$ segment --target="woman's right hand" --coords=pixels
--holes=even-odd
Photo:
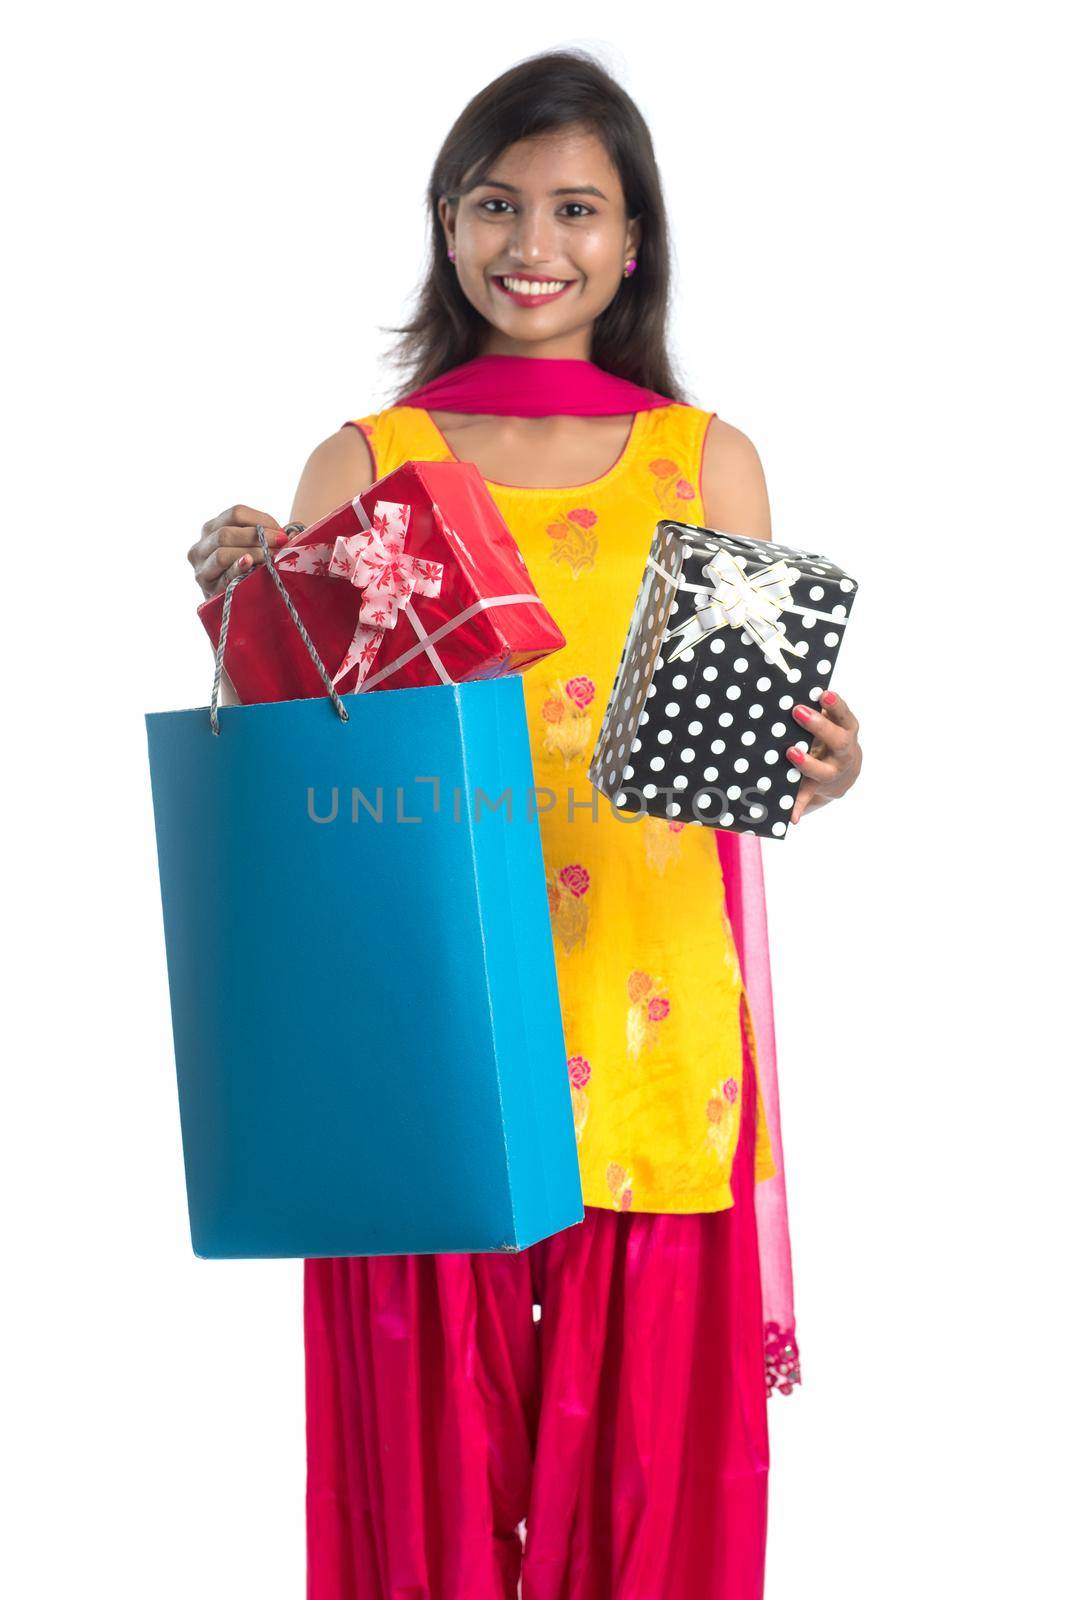
[[[256,533],[256,524],[263,525],[272,552],[287,542],[288,536],[271,515],[242,505],[235,505],[204,524],[199,539],[187,552],[187,557],[193,567],[196,580],[206,598],[223,590],[231,579],[264,558]]]

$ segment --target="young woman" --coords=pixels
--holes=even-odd
[[[555,797],[541,824],[585,1205],[585,1221],[517,1255],[423,1256],[307,1261],[305,1271],[308,1431],[308,1596],[324,1600],[514,1600],[521,1575],[523,1600],[758,1600],[763,1588],[767,1464],[766,1382],[788,1389],[799,1375],[790,1326],[766,1367],[755,1186],[781,1180],[763,1046],[758,1046],[718,842],[738,838],[707,827],[594,813],[587,769],[657,518],[667,517],[767,539],[771,524],[761,463],[748,437],[716,416],[683,402],[665,347],[669,244],[649,129],[623,89],[582,52],[554,52],[520,64],[475,97],[449,133],[431,176],[432,260],[414,320],[399,332],[409,380],[392,406],[343,426],[310,454],[291,513],[307,526],[406,459],[468,460],[480,468],[568,645],[523,677],[537,784]],[[791,822],[847,791],[861,768],[857,719],[839,695],[825,694],[821,706],[795,705],[801,777]],[[262,557],[253,529],[263,523],[277,547],[287,535],[268,514],[238,505],[207,523],[188,556],[207,595]]]

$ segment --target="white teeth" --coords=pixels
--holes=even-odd
[[[532,282],[528,280],[507,277],[503,277],[502,282],[509,291],[533,295],[557,292],[566,286],[566,281],[555,281]]]

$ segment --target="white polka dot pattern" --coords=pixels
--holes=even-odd
[[[858,587],[857,580],[820,555],[666,520],[658,524],[587,776],[623,812],[638,812],[773,838],[785,837],[800,774],[785,754],[790,745],[809,745],[790,709],[796,703],[816,705],[830,681]],[[726,626],[707,632],[671,660],[678,640],[668,635],[708,608],[710,578],[704,569],[720,549],[735,557],[750,579],[763,567],[784,560],[791,578],[791,596],[778,616],[786,637],[802,654],[785,653],[788,671],[766,656],[748,629]],[[653,674],[667,667],[655,684]]]

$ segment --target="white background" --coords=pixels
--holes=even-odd
[[[186,4],[22,7],[4,54],[6,571],[8,1040],[2,1124],[6,1373],[3,1582],[11,1595],[292,1599],[303,1593],[303,1384],[300,1264],[196,1262],[189,1249],[143,712],[206,702],[212,664],[185,555],[203,520],[239,499],[286,519],[304,459],[319,439],[387,397],[383,326],[402,321],[424,251],[423,186],[439,142],[469,96],[518,58],[561,43],[594,48],[649,118],[667,191],[678,270],[672,344],[698,402],[746,431],[762,453],[779,540],[825,551],[861,579],[836,682],[861,719],[865,769],[854,793],[765,848],[804,1387],[774,1402],[768,1598],[1046,1594],[1063,1566],[1053,1553],[1062,1402],[1063,1120],[1060,836],[1063,808],[1064,403],[1062,72],[1051,6],[707,4],[697,12],[575,3],[557,34],[550,6],[377,7]],[[292,973],[294,950],[248,948],[219,983],[264,960]]]

